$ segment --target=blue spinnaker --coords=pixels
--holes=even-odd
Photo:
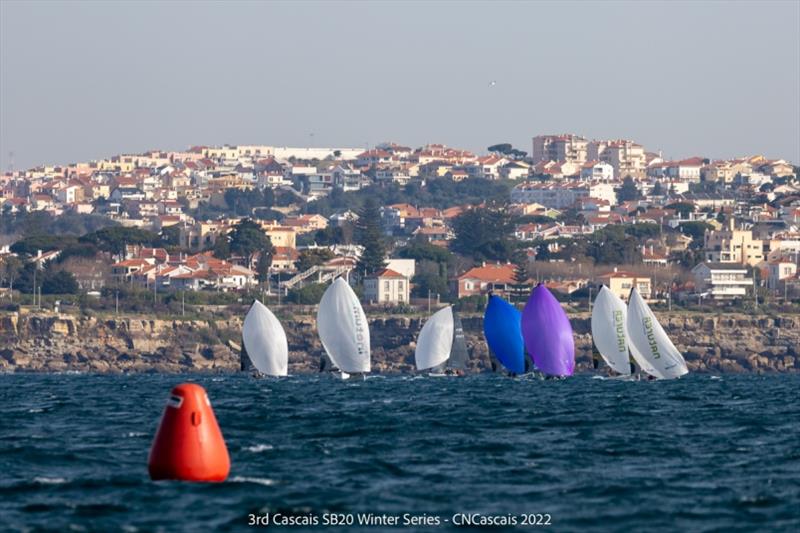
[[[492,295],[489,299],[484,317],[484,332],[489,348],[504,367],[512,373],[521,374],[525,373],[525,351],[521,328],[521,313],[513,306],[499,297]]]

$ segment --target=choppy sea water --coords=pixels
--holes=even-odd
[[[0,375],[0,530],[174,531],[249,530],[250,515],[318,521],[318,527],[295,526],[285,530],[446,531],[469,519],[517,520],[516,530],[593,531],[800,531],[800,376],[691,376],[673,382],[618,382],[579,377],[556,382],[486,375],[462,378],[380,377],[342,382],[331,376],[301,376],[278,380],[258,380],[244,376],[115,375]],[[151,483],[146,466],[148,451],[171,386],[189,380],[205,385],[229,448],[232,464],[230,479],[222,484]],[[357,527],[360,514],[396,516],[399,526]],[[438,526],[405,526],[406,516],[440,520]],[[323,517],[335,516],[355,522],[351,527],[322,525]],[[521,525],[527,515],[540,526]]]

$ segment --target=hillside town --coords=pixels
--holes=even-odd
[[[196,146],[184,151],[150,151],[93,161],[4,172],[0,178],[0,303],[41,301],[43,295],[79,294],[97,299],[133,289],[158,295],[259,291],[266,297],[302,304],[316,304],[326,283],[341,275],[350,280],[365,303],[388,306],[467,300],[493,292],[514,299],[541,282],[565,299],[588,299],[601,283],[625,300],[634,285],[651,301],[703,302],[726,306],[766,298],[787,302],[800,300],[800,183],[796,165],[752,154],[725,161],[698,156],[673,161],[630,140],[592,140],[573,134],[533,136],[529,153],[507,144],[490,145],[485,156],[435,143],[415,148],[389,142],[366,148],[292,148],[260,145]]]

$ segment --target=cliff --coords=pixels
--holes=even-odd
[[[239,369],[240,318],[213,321],[162,320],[130,316],[111,319],[69,315],[0,313],[0,371],[179,372],[198,371],[231,372]],[[702,372],[800,372],[800,315],[777,316],[734,314],[716,315],[676,312],[658,314],[660,321],[679,349],[685,354],[690,370]],[[413,372],[414,341],[424,321],[421,317],[399,315],[370,318],[373,370],[377,372]],[[290,373],[316,372],[322,349],[316,331],[314,318],[301,316],[284,322],[290,344]],[[489,367],[488,352],[482,334],[481,316],[463,316],[463,323],[471,358],[471,371],[481,371]],[[588,312],[570,316],[574,328],[578,370],[590,368],[592,347]]]

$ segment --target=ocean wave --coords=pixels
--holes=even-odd
[[[273,446],[269,444],[258,444],[256,445],[244,447],[244,450],[255,453],[259,453],[265,451],[272,450]]]
[[[228,481],[238,483],[250,483],[259,484],[265,486],[271,486],[275,484],[274,480],[268,478],[246,477],[239,476],[235,476]]]
[[[68,481],[64,478],[60,477],[34,477],[33,481],[36,483],[45,485],[62,484],[66,483]]]

